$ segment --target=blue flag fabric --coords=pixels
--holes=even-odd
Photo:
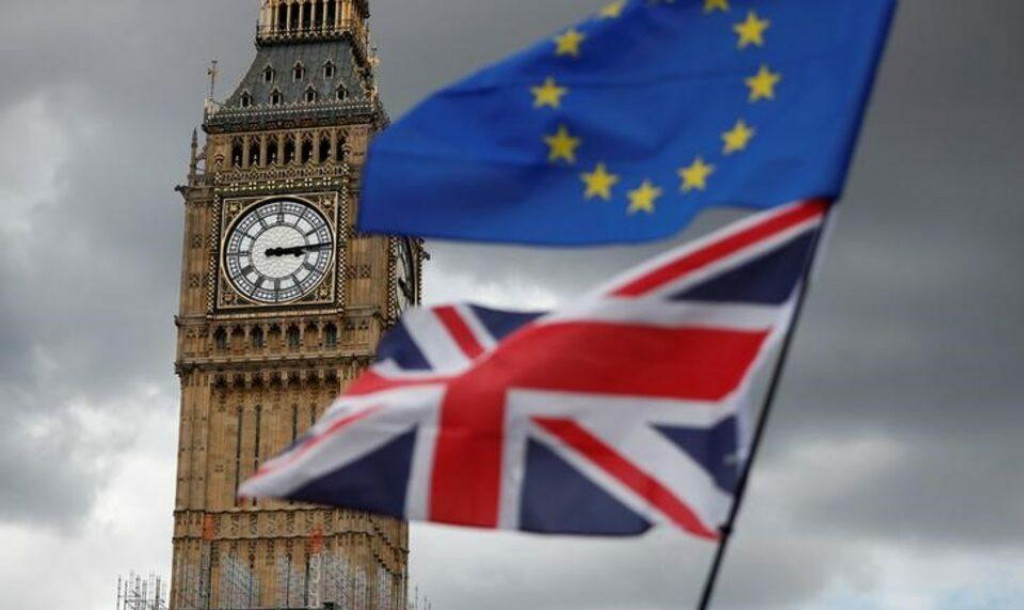
[[[362,231],[481,241],[565,245],[647,241],[673,235],[706,206],[732,206],[763,209],[807,198],[839,198],[894,9],[896,0],[634,0],[614,2],[579,24],[431,96],[374,140],[367,159],[358,227]]]

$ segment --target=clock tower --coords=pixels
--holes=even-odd
[[[407,585],[408,532],[404,523],[356,512],[292,503],[236,498],[237,486],[270,458],[300,437],[338,393],[368,366],[381,335],[405,307],[419,300],[422,249],[416,240],[358,234],[353,227],[359,199],[359,178],[370,137],[388,123],[374,84],[374,60],[369,45],[367,0],[262,0],[254,62],[236,89],[223,103],[207,100],[202,145],[194,134],[188,184],[178,189],[184,197],[185,227],[176,367],[182,393],[173,550],[172,610],[340,607],[354,610],[403,607]]]

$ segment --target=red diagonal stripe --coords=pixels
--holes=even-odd
[[[719,536],[703,524],[694,511],[659,481],[643,471],[613,448],[571,420],[534,417],[534,422],[585,457],[602,470],[648,502],[672,522],[694,535],[714,540]]]
[[[682,258],[676,259],[615,290],[612,294],[619,297],[639,297],[677,280],[689,273],[693,272],[767,238],[796,226],[806,221],[823,215],[828,204],[825,200],[812,200],[796,206],[785,212],[686,254]]]
[[[472,360],[484,353],[484,348],[480,345],[471,329],[454,306],[437,307],[434,311],[456,343],[468,358]]]
[[[267,464],[254,475],[254,479],[265,476],[289,466],[314,449],[328,439],[354,424],[380,411],[384,407],[377,405],[368,408],[340,419],[328,427],[328,429],[317,435],[309,438],[290,452]]]
[[[393,378],[382,376],[372,369],[368,369],[344,391],[343,396],[358,397],[389,390],[421,386],[431,386],[449,382],[453,377],[444,375],[432,376],[416,376],[410,375]]]

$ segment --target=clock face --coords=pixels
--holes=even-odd
[[[275,199],[257,204],[244,212],[229,230],[224,253],[224,264],[227,275],[236,290],[247,298],[258,303],[277,304],[293,301],[311,293],[327,275],[334,254],[334,242],[331,228],[324,216],[311,205],[295,199]]]
[[[400,313],[410,307],[417,305],[419,300],[417,292],[419,283],[417,278],[418,270],[415,252],[417,247],[413,240],[406,238],[399,238],[396,266],[395,299]]]

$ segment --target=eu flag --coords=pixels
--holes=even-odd
[[[567,245],[644,241],[671,236],[707,206],[727,206],[763,209],[807,198],[839,198],[895,5],[893,0],[620,0],[528,49],[432,95],[373,141],[365,168],[359,230],[480,241]]]

